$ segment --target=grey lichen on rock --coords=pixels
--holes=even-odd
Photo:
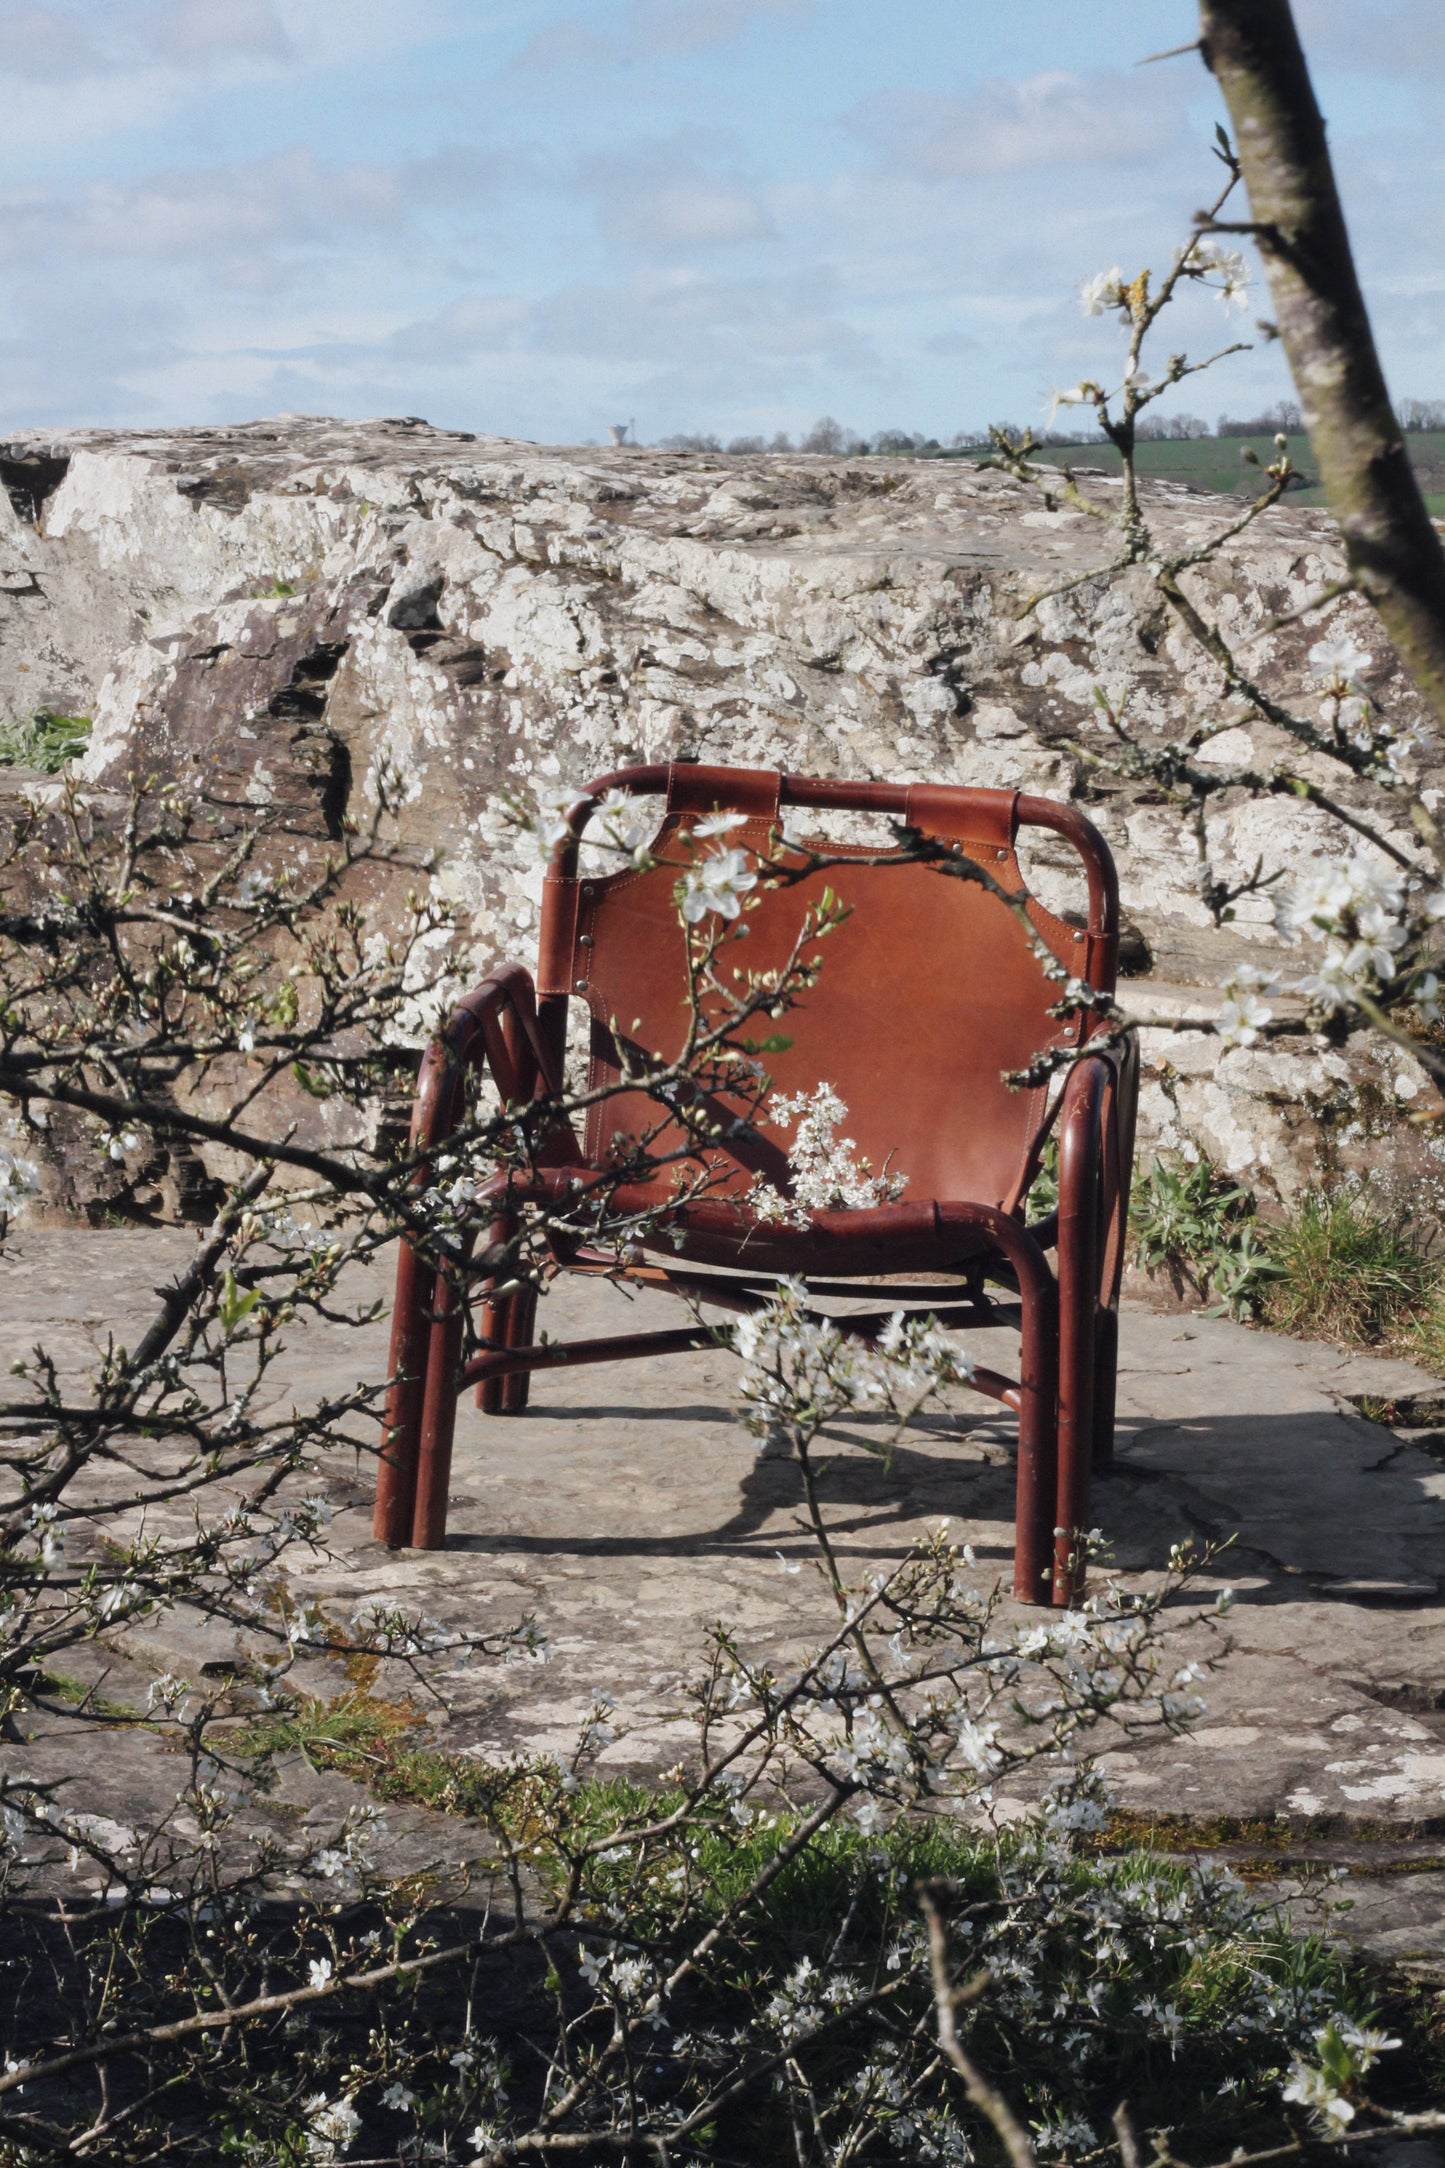
[[[1192,844],[1158,794],[1093,772],[1067,741],[1105,747],[1095,685],[1164,737],[1220,704],[1218,673],[1175,629],[1143,568],[1025,605],[1109,559],[1106,529],[973,462],[559,449],[435,429],[412,419],[356,423],[286,416],[256,424],[168,432],[29,432],[0,445],[0,717],[48,707],[96,719],[81,778],[100,790],[142,772],[292,805],[324,836],[368,802],[382,760],[405,776],[404,842],[444,853],[434,878],[462,907],[466,930],[457,979],[533,950],[542,870],[501,812],[499,793],[679,755],[843,776],[923,777],[1079,798],[1115,849],[1136,970],[1129,999],[1146,1014],[1212,1013],[1229,964],[1275,946],[1268,897],[1245,898],[1235,924],[1216,930],[1196,892]],[[1431,1097],[1409,1057],[1311,1042],[1225,1051],[1207,1035],[1147,1034],[1146,1135],[1191,1138],[1233,1172],[1290,1195],[1328,1163],[1435,1163],[1429,1131],[1396,1118]],[[1325,514],[1278,508],[1189,579],[1267,688],[1298,701],[1318,623],[1271,626],[1338,577],[1341,561]],[[1320,817],[1298,801],[1236,794],[1215,802],[1217,854],[1228,872],[1289,865],[1327,840]],[[1170,550],[1204,540],[1221,521],[1220,501],[1159,483],[1144,486],[1150,520]],[[1414,697],[1374,630],[1371,691],[1409,710]],[[1076,902],[1063,855],[1034,852],[1035,882],[1056,907]],[[1257,726],[1232,731],[1205,755],[1229,763],[1270,752]],[[1333,606],[1332,630],[1361,624],[1350,601]]]

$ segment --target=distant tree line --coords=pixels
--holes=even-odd
[[[847,457],[869,455],[950,456],[987,446],[997,432],[1017,442],[1026,433],[1017,422],[997,422],[981,428],[959,430],[946,440],[920,432],[888,427],[865,436],[825,414],[795,441],[788,433],[736,435],[724,441],[716,433],[680,432],[659,439],[656,448],[679,453],[784,454],[797,452]],[[1213,426],[1195,414],[1141,414],[1136,424],[1136,437],[1149,441],[1187,441],[1303,434],[1301,407],[1294,400],[1282,400],[1252,416],[1219,415]],[[1398,403],[1397,419],[1406,433],[1445,430],[1445,400],[1406,399]],[[1034,431],[1035,443],[1064,446],[1103,440],[1095,432],[1076,427],[1067,431]]]
[[[743,454],[804,452],[837,456],[900,453],[937,454],[948,449],[956,450],[988,442],[988,430],[958,433],[944,444],[936,437],[889,427],[866,437],[825,415],[795,442],[787,432],[779,431],[769,438],[761,434],[738,435],[724,442],[716,434],[687,432],[670,435],[659,440],[659,449],[680,452],[723,452]]]

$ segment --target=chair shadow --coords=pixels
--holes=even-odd
[[[1112,1563],[1126,1574],[1161,1569],[1177,1539],[1229,1546],[1213,1573],[1248,1580],[1250,1603],[1337,1602],[1408,1611],[1439,1602],[1445,1585],[1445,1498],[1434,1495],[1440,1464],[1360,1417],[1327,1413],[1120,1421],[1115,1467],[1095,1476],[1091,1512]],[[836,1539],[853,1555],[902,1560],[914,1546],[894,1531],[947,1518],[964,1524],[977,1557],[1003,1566],[1013,1553],[1013,1425],[1006,1416],[939,1411],[918,1420],[887,1456],[868,1448],[868,1431],[887,1429],[886,1419],[854,1419],[823,1443],[816,1456],[818,1495]],[[546,1533],[452,1530],[448,1549],[500,1557],[756,1557],[780,1550],[789,1558],[811,1555],[812,1540],[799,1525],[779,1527],[780,1516],[799,1513],[805,1501],[800,1471],[789,1455],[751,1444],[730,1408],[709,1403],[640,1407],[600,1404],[545,1410],[548,1422],[731,1426],[746,1464],[739,1475],[736,1508],[717,1524],[654,1535],[551,1526]]]

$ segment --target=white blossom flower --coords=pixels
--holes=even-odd
[[[1312,672],[1317,678],[1343,685],[1349,685],[1360,672],[1370,667],[1373,658],[1348,635],[1322,639],[1309,647],[1308,658]]]
[[[1356,2112],[1354,2106],[1337,2091],[1322,2070],[1297,2060],[1292,2067],[1289,2081],[1283,2089],[1282,2098],[1307,2108],[1326,2122],[1342,2128],[1353,2120]]]
[[[716,812],[701,818],[694,823],[691,832],[696,837],[709,838],[729,833],[735,828],[746,823],[748,816],[741,812]]]
[[[533,786],[535,809],[524,823],[534,840],[539,857],[548,860],[554,848],[568,833],[568,815],[579,794],[574,787],[564,783],[546,783]]]
[[[789,1149],[790,1194],[786,1197],[762,1177],[756,1179],[747,1193],[748,1208],[764,1223],[807,1227],[812,1211],[868,1209],[900,1199],[908,1178],[897,1171],[874,1176],[870,1161],[858,1155],[853,1139],[836,1135],[840,1124],[847,1119],[848,1108],[831,1084],[821,1083],[812,1092],[771,1098],[765,1118],[772,1126],[796,1125],[794,1140]]]
[[[1066,389],[1056,389],[1051,393],[1049,409],[1050,423],[1060,408],[1097,403],[1099,395],[1099,387],[1091,381],[1086,380]]]
[[[1001,1767],[1004,1757],[997,1743],[997,1735],[993,1725],[981,1725],[966,1716],[959,1716],[956,1726],[956,1739],[959,1756],[969,1768],[982,1775],[991,1775]]]
[[[1041,2150],[1046,2149],[1050,2157],[1091,2152],[1097,2145],[1097,2137],[1091,2125],[1081,2117],[1060,2115],[1051,2120],[1035,2124],[1034,2128],[1039,2134]]]
[[[746,852],[736,849],[711,854],[687,871],[682,882],[681,910],[688,924],[696,924],[709,912],[731,921],[739,916],[743,897],[757,885],[758,876]]]
[[[402,2113],[409,2109],[414,2103],[416,2097],[414,2092],[399,2080],[392,2083],[380,2096],[381,2106]]]
[[[1349,2052],[1356,2069],[1362,2074],[1366,2073],[1384,2052],[1400,2048],[1402,2044],[1400,2037],[1388,2035],[1375,2028],[1361,2026],[1349,2017],[1336,2013],[1331,2022],[1334,2032]]]
[[[1349,1007],[1356,995],[1395,975],[1397,954],[1408,942],[1408,931],[1399,916],[1405,902],[1405,883],[1401,873],[1358,852],[1346,861],[1315,856],[1305,864],[1293,885],[1280,896],[1276,908],[1276,926],[1287,941],[1306,933],[1326,940],[1325,952],[1315,970],[1297,982],[1297,989],[1314,1006],[1329,1013]]]
[[[614,788],[597,801],[588,840],[595,843],[599,841],[626,855],[635,866],[647,858],[646,846],[651,837],[652,823],[639,810],[638,799]]]
[[[302,2111],[309,2126],[305,2142],[308,2159],[325,2165],[334,2162],[349,2149],[361,2127],[361,2118],[348,2099],[329,2102],[325,2095],[319,2093],[305,2099]]]
[[[1207,284],[1226,308],[1232,305],[1242,309],[1247,305],[1250,274],[1242,252],[1226,248],[1215,240],[1205,238],[1194,242],[1189,250],[1186,271]]]
[[[1273,1012],[1260,997],[1278,992],[1278,983],[1274,976],[1247,962],[1238,965],[1223,984],[1225,997],[1215,1028],[1225,1046],[1251,1046],[1256,1043],[1261,1029],[1272,1019]]]
[[[930,1394],[950,1382],[966,1381],[972,1374],[973,1362],[964,1350],[952,1347],[931,1318],[892,1318],[875,1347],[845,1335],[837,1324],[808,1317],[806,1288],[797,1280],[782,1280],[768,1308],[743,1317],[732,1329],[734,1349],[745,1364],[739,1388],[748,1427],[758,1436],[771,1436],[802,1408],[822,1422],[850,1410],[879,1409],[913,1412]]]
[[[308,1970],[309,1985],[318,1990],[327,1986],[333,1978],[333,1966],[331,1960],[324,1958],[311,1960]]]
[[[20,1214],[38,1193],[40,1186],[39,1170],[35,1163],[0,1146],[0,1215]]]
[[[1124,280],[1121,268],[1116,265],[1082,282],[1080,290],[1080,300],[1084,313],[1097,316],[1124,305]]]
[[[31,1507],[26,1518],[26,1525],[36,1541],[38,1562],[42,1568],[49,1569],[62,1562],[64,1557],[65,1539],[63,1531],[56,1526],[59,1508],[51,1502]]]
[[[621,1958],[614,1961],[611,1968],[611,1982],[617,1993],[624,1998],[636,1996],[649,1986],[651,1977],[649,1969],[645,1962],[638,1958]]]

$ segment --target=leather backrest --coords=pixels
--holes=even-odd
[[[1045,1048],[1076,1043],[1086,1024],[1047,1015],[1063,989],[1045,972],[1013,910],[988,891],[937,866],[856,864],[862,853],[783,889],[760,886],[740,920],[748,934],[723,952],[724,967],[772,968],[785,961],[809,905],[828,887],[852,910],[841,928],[809,946],[823,964],[817,984],[774,1025],[759,1019],[751,1034],[787,1033],[793,1044],[765,1059],[775,1092],[795,1093],[830,1083],[849,1109],[844,1131],[877,1172],[886,1166],[908,1176],[905,1201],[962,1200],[1014,1207],[1044,1112],[1046,1088],[1011,1090],[1002,1078]],[[776,851],[780,786],[805,792],[805,783],[768,772],[680,767],[671,770],[668,807],[653,848],[658,864],[646,870],[548,881],[539,992],[584,999],[591,1014],[591,1084],[598,1087],[619,1077],[619,1039],[671,1059],[682,1049],[689,1023],[687,945],[674,892],[684,866],[716,850]],[[915,785],[907,794],[907,820],[930,835],[956,844],[1013,896],[1026,893],[1015,850],[1017,793]],[[1027,898],[1027,919],[1069,972],[1112,987],[1111,942],[1088,937]],[[614,1136],[656,1133],[664,1111],[644,1093],[625,1093],[591,1110],[584,1143],[588,1163],[601,1163]],[[782,1176],[791,1128],[771,1128],[759,1147],[741,1143],[718,1168],[721,1190],[745,1188],[756,1172]],[[745,811],[746,823],[716,838],[693,838],[692,826],[704,812]],[[850,802],[866,806],[881,787],[864,784]],[[837,786],[821,786],[834,804],[847,802]],[[680,1140],[673,1130],[659,1137],[659,1150]]]

